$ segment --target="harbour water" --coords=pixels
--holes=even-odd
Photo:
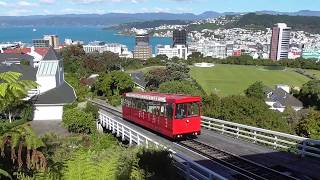
[[[135,40],[133,36],[126,36],[118,35],[116,31],[103,30],[103,27],[0,27],[0,43],[21,41],[25,43],[32,43],[32,39],[36,39],[43,38],[43,35],[48,34],[55,34],[59,36],[61,43],[67,38],[75,40],[80,40],[86,43],[93,41],[103,41],[109,43],[118,43],[123,44],[128,46],[129,50],[133,50],[135,44]],[[172,42],[171,38],[167,38],[151,37],[150,42],[154,50],[156,45],[161,44],[171,44]]]

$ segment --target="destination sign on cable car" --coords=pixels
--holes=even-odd
[[[133,93],[127,93],[126,96],[128,97],[141,99],[153,101],[164,102],[166,102],[166,98],[165,97],[155,96],[149,95],[145,95]]]

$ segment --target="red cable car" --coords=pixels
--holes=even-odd
[[[123,99],[123,107],[122,105],[123,118],[130,121],[157,132],[163,135],[174,139],[181,138],[187,135],[199,135],[201,131],[201,97],[193,96],[188,96],[172,94],[150,93],[125,93]]]

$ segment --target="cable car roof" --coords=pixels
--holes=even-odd
[[[188,102],[196,102],[201,101],[201,97],[197,96],[191,96],[179,94],[167,94],[150,92],[146,93],[141,92],[139,93],[127,93],[126,92],[125,97],[129,97],[134,98],[147,100],[161,102],[181,103]]]

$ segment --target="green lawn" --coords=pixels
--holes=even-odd
[[[256,81],[262,81],[266,85],[273,88],[277,84],[286,84],[295,87],[300,87],[310,79],[297,73],[290,69],[282,70],[268,70],[263,67],[255,66],[224,65],[219,65],[219,64],[212,68],[205,68],[191,67],[191,75],[204,89],[208,93],[213,92],[221,96],[225,96],[237,94],[242,94],[245,89],[250,85]]]
[[[316,70],[305,70],[306,72],[312,75],[314,75],[318,78],[320,78],[320,71]]]

